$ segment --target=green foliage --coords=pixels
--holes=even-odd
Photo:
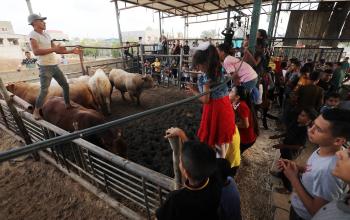
[[[115,58],[120,57],[122,52],[122,50],[112,50],[112,57]],[[114,42],[113,44],[112,42],[112,47],[119,47],[120,45],[120,43]]]
[[[201,35],[199,36],[202,38],[206,38],[204,37],[211,38],[215,38],[216,34],[216,33],[215,29],[211,29],[213,30],[208,30],[202,31]]]

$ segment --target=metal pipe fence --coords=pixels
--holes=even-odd
[[[273,48],[273,52],[274,56],[287,56],[290,58],[295,57],[301,60],[311,59],[315,61],[319,61],[321,59],[325,59],[326,62],[337,62],[340,60],[344,50],[344,48],[302,48],[290,47],[284,46],[286,47],[275,47]]]
[[[125,201],[126,206],[132,209],[136,209],[144,215],[151,219],[156,210],[162,203],[168,193],[174,189],[174,184],[171,178],[113,154],[89,142],[79,138],[69,142],[65,142],[53,143],[42,149],[48,155],[58,164],[68,172],[72,172],[96,186],[106,194],[118,201]],[[45,121],[38,121],[34,119],[32,115],[22,110],[18,109],[20,115],[32,141],[37,143],[65,135],[69,135],[69,133]],[[0,120],[0,124],[16,134],[21,135],[11,115],[5,101],[0,100],[0,104],[5,114],[1,115]],[[7,124],[3,123],[6,119]],[[27,148],[25,145],[22,149]]]

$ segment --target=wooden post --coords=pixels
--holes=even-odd
[[[13,101],[8,94],[1,77],[0,78],[0,92],[4,98],[13,117],[17,125],[22,137],[24,138],[26,144],[32,144],[32,141],[25,127],[21,117],[20,116],[17,110],[13,104]],[[39,160],[39,155],[36,153],[33,154],[35,160]]]
[[[83,48],[79,54],[80,63],[82,71],[82,74],[85,75],[86,75],[86,72],[84,66],[84,64],[83,51],[84,53]]]
[[[141,69],[143,65],[140,65],[141,60],[140,55],[140,48],[141,47],[137,46],[137,63],[138,73],[140,73],[140,67]]]
[[[2,116],[4,122],[7,129],[9,129],[9,125],[7,121],[6,117],[1,104],[0,105],[0,112]]]
[[[171,137],[173,138],[168,138],[168,140],[173,151],[173,163],[174,177],[175,183],[174,181],[175,186],[174,187],[175,189],[179,189],[181,187],[182,183],[182,175],[179,168],[180,156],[180,152],[182,147],[182,143],[179,137]]]
[[[142,44],[139,44],[140,48],[141,63],[142,76],[143,75],[145,74],[144,65],[144,48]]]
[[[177,73],[178,77],[178,83],[179,89],[181,89],[181,85],[182,69],[182,65],[184,52],[183,54],[183,48],[181,48],[180,51],[179,65],[178,70],[178,75]]]

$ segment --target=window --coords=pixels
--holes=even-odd
[[[4,39],[2,38],[0,38],[0,45],[4,45],[3,44]]]
[[[4,27],[0,29],[2,30],[0,31],[7,32],[8,30],[8,28]]]
[[[18,39],[9,38],[8,41],[10,45],[19,45]]]

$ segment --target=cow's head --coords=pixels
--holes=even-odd
[[[105,132],[103,136],[101,138],[102,143],[105,147],[105,149],[124,158],[127,158],[127,145],[125,140],[122,134],[122,130],[120,129],[109,129],[109,130]]]
[[[144,83],[143,84],[143,88],[145,88],[146,89],[155,87],[155,84],[151,75],[150,74],[146,74],[142,76],[142,79]]]
[[[5,86],[7,90],[13,93],[15,90],[15,83],[7,83],[9,84],[5,84],[7,85]]]

